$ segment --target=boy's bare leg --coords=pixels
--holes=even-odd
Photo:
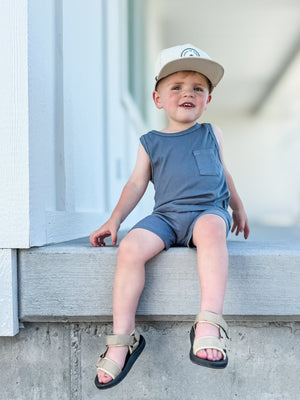
[[[218,314],[222,314],[227,281],[228,261],[228,254],[226,242],[226,226],[225,222],[221,217],[211,214],[205,214],[197,220],[193,232],[193,242],[197,249],[197,254],[198,272],[200,281],[201,293],[201,298],[200,311],[210,311]],[[219,337],[219,329],[211,324],[199,323],[196,328],[195,338],[206,336],[212,336]],[[214,361],[222,359],[222,353],[216,350],[208,349],[197,352],[198,357]]]
[[[145,263],[164,249],[165,245],[161,238],[149,231],[142,229],[134,229],[121,241],[118,252],[118,260],[115,275],[113,297],[113,328],[114,334],[131,334],[135,327],[135,315],[140,296],[143,290],[145,282]],[[116,362],[123,368],[128,350],[128,347],[110,347],[107,352],[106,357]],[[98,371],[98,379],[100,383],[106,383],[113,379],[102,371]]]

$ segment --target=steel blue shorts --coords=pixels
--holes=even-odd
[[[220,216],[225,221],[227,229],[226,235],[228,235],[231,225],[232,219],[229,213],[226,209],[219,207],[211,206],[202,211],[190,212],[169,212],[159,213],[155,212],[138,222],[132,229],[140,228],[148,230],[156,234],[164,241],[166,250],[173,246],[195,247],[192,242],[192,238],[194,226],[200,216],[207,214],[212,214]]]

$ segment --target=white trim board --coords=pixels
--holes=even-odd
[[[19,332],[18,311],[17,280],[17,257],[16,250],[4,249],[0,249],[0,336],[14,336]]]
[[[0,52],[1,56],[0,71],[0,136],[1,140],[0,151],[1,166],[0,171],[0,186],[1,190],[0,201],[0,248],[24,248],[29,247],[29,153],[28,138],[29,134],[28,123],[28,76],[27,53],[27,0],[2,0],[0,14]]]

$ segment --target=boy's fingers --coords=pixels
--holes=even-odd
[[[98,239],[99,244],[98,245],[103,246],[107,245],[106,244],[104,240],[105,239],[110,236],[111,236],[111,232],[107,231],[103,233],[102,234]]]
[[[93,246],[97,246],[98,245],[98,241],[97,238],[93,232],[90,236],[90,242]]]
[[[111,235],[112,244],[115,245],[116,245],[117,241],[117,232],[113,232]]]
[[[250,233],[250,230],[248,224],[246,224],[244,231],[244,238],[247,239]]]
[[[117,243],[117,239],[118,229],[113,229],[111,232],[111,240],[113,245],[116,245]]]
[[[101,246],[100,247],[107,245],[106,244],[104,240],[104,238],[98,238],[97,245],[97,246]]]
[[[231,230],[232,234],[234,232],[236,227],[236,223],[234,221],[234,223]]]
[[[108,231],[103,232],[95,231],[90,236],[90,243],[94,246],[96,247],[101,246],[105,246],[105,242],[104,241],[105,238],[110,236],[112,234]]]

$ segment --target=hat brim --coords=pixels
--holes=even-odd
[[[216,87],[222,78],[224,74],[224,68],[219,64],[212,60],[207,59],[199,57],[183,57],[183,58],[172,61],[168,63],[160,70],[159,74],[156,78],[156,85],[162,79],[174,73],[181,71],[192,71],[200,73],[205,76],[209,79],[213,87]]]

